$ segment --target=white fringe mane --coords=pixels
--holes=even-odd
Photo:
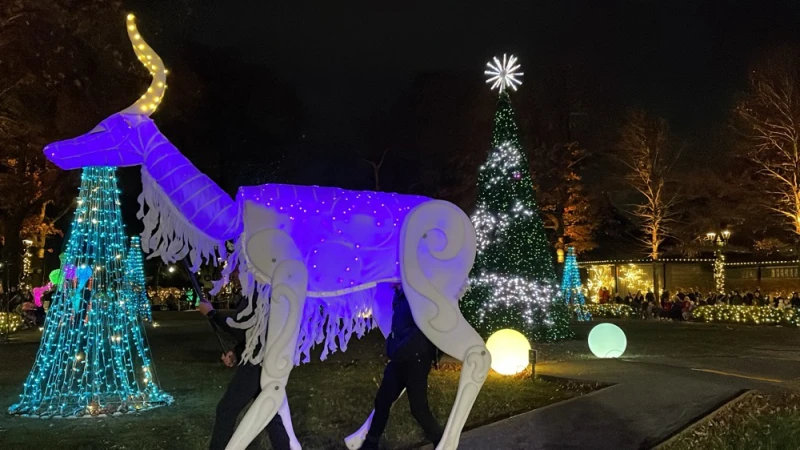
[[[215,266],[218,250],[221,258],[225,258],[227,253],[225,243],[217,241],[207,235],[190,224],[181,214],[161,188],[143,166],[141,170],[143,190],[138,199],[140,207],[136,217],[144,222],[144,230],[141,235],[141,241],[144,252],[149,253],[148,258],[161,257],[165,262],[172,263],[179,261],[188,256],[191,263],[191,271],[197,272],[204,259]]]

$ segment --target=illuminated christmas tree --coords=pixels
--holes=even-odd
[[[477,236],[478,252],[471,276],[471,289],[463,303],[464,314],[477,329],[486,335],[503,328],[515,329],[536,340],[555,340],[571,337],[569,309],[559,298],[552,258],[534,195],[534,190],[527,158],[522,149],[508,90],[515,90],[520,83],[519,65],[513,55],[509,59],[504,55],[502,62],[496,58],[487,65],[488,82],[501,92],[495,115],[491,151],[486,163],[480,167],[478,178],[479,189],[476,210],[472,217]]]
[[[584,308],[585,302],[574,247],[569,247],[567,256],[565,262],[563,277],[561,285],[561,292],[564,303],[570,307],[575,313],[577,320],[582,321],[591,320],[591,314]]]
[[[23,387],[19,402],[9,409],[9,413],[47,417],[65,417],[122,413],[155,407],[171,403],[173,399],[160,389],[137,307],[126,284],[124,267],[127,240],[121,220],[116,176],[114,167],[88,167],[82,174],[76,213],[71,228],[61,269],[63,277],[56,289],[47,317],[39,349],[32,369]]]
[[[130,292],[132,305],[136,305],[137,311],[141,320],[152,324],[152,318],[151,305],[146,292],[146,283],[143,264],[143,257],[140,240],[139,236],[133,236],[130,240],[130,245],[126,261],[126,267],[127,287],[132,291]]]

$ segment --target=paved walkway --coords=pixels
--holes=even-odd
[[[741,377],[676,365],[620,360],[585,360],[537,364],[537,374],[614,383],[611,387],[574,399],[533,411],[464,433],[459,446],[461,450],[518,449],[646,449],[651,448],[722,405],[744,389],[755,388],[765,390],[781,388],[779,384],[769,381]]]

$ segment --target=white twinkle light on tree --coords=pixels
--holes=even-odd
[[[505,53],[501,62],[496,56],[493,61],[487,62],[487,68],[484,73],[488,77],[486,83],[492,83],[491,89],[498,89],[501,93],[510,88],[515,91],[522,81],[518,78],[523,77],[523,73],[518,71],[522,66],[517,63],[517,59],[514,55],[508,56]]]
[[[502,375],[514,375],[523,371],[529,365],[529,353],[531,349],[530,343],[522,333],[511,329],[504,329],[496,332],[489,337],[486,345],[492,357],[491,368]]]

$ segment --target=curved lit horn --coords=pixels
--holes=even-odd
[[[145,94],[140,97],[136,102],[127,108],[121,111],[121,113],[132,114],[140,114],[149,115],[153,113],[163,99],[166,87],[166,75],[169,71],[165,68],[161,59],[156,53],[144,40],[139,33],[135,23],[135,16],[132,14],[127,14],[127,32],[135,53],[139,59],[152,75],[152,82]]]

